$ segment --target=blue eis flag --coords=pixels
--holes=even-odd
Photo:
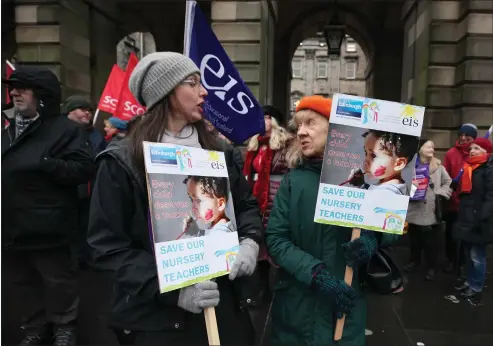
[[[234,143],[242,143],[254,135],[265,133],[265,126],[263,112],[261,107],[241,77],[238,71],[228,56],[212,30],[208,22],[195,1],[187,1],[187,10],[185,24],[185,55],[189,56],[200,68],[202,85],[208,90],[208,95],[205,99],[204,114],[217,130]]]

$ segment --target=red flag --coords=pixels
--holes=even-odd
[[[12,73],[15,69],[15,68],[7,59],[6,62],[6,79],[9,79]],[[10,94],[8,88],[6,91],[6,104],[10,104],[11,102]]]
[[[105,112],[113,114],[115,113],[118,103],[118,98],[120,94],[123,84],[125,77],[125,72],[121,69],[115,64],[112,69],[102,94],[98,105],[98,109]]]
[[[113,114],[117,117],[123,120],[127,121],[138,115],[145,114],[146,108],[139,104],[129,89],[128,84],[131,74],[138,62],[138,59],[133,52],[130,56],[125,73],[125,76],[121,90],[118,100],[118,104],[116,110]]]

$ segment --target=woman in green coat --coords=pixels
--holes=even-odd
[[[324,149],[328,133],[332,100],[319,96],[304,97],[299,103],[293,119],[297,128],[298,143],[292,148],[288,158],[294,168],[286,175],[277,193],[266,232],[266,244],[271,257],[280,268],[272,309],[272,332],[270,346],[284,345],[317,346],[334,345],[334,332],[336,321],[344,313],[348,314],[345,321],[343,337],[338,346],[365,346],[366,307],[357,274],[351,287],[345,284],[343,280],[346,264],[356,268],[368,261],[378,248],[378,242],[392,242],[397,236],[383,234],[377,239],[377,232],[363,231],[359,239],[351,241],[352,229],[348,228],[318,224],[313,221],[321,172]]]

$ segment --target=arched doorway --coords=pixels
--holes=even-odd
[[[403,24],[400,18],[402,3],[344,2],[339,1],[337,4],[331,3],[315,6],[310,2],[304,3],[278,2],[278,21],[276,25],[276,35],[274,51],[274,104],[288,114],[290,107],[292,58],[296,59],[302,42],[308,38],[315,38],[314,45],[326,42],[317,33],[323,32],[323,27],[330,24],[331,19],[337,13],[337,19],[344,25],[347,36],[341,48],[340,66],[337,62],[330,62],[327,55],[327,66],[339,70],[339,78],[333,78],[323,92],[314,90],[314,93],[329,95],[336,91],[399,101],[401,88],[403,33]],[[322,63],[320,75],[324,75]],[[361,90],[360,85],[364,85],[364,94]],[[356,52],[351,52],[356,44]],[[355,81],[360,81],[358,88]],[[313,70],[317,73],[316,65]]]

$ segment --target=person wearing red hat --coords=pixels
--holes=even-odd
[[[356,269],[369,261],[379,246],[376,232],[363,232],[359,239],[351,241],[352,228],[324,225],[313,222],[318,192],[325,146],[329,131],[329,122],[333,100],[319,96],[310,96],[301,99],[297,107],[292,122],[297,131],[297,140],[290,148],[287,156],[291,169],[284,177],[275,198],[267,227],[265,240],[270,256],[280,269],[272,306],[271,339],[269,345],[333,345],[330,335],[342,314],[351,312],[350,318],[346,319],[343,338],[337,345],[361,346],[365,344],[366,304],[361,292],[361,284],[357,274],[353,279],[353,283],[350,287],[343,281],[346,264]],[[380,243],[390,243],[396,240],[399,236],[388,234],[381,234]]]
[[[456,185],[461,175],[461,170],[465,161],[468,157],[471,143],[476,139],[478,134],[477,130],[477,126],[471,123],[465,123],[460,127],[457,139],[455,145],[446,152],[443,164],[449,175],[453,180],[453,185]],[[453,240],[452,233],[458,216],[459,202],[459,197],[457,191],[454,191],[450,199],[447,207],[445,241],[445,253],[449,263],[444,269],[445,272],[450,273],[457,269],[459,273],[464,260],[460,246]]]
[[[472,305],[477,306],[481,304],[481,297],[484,286],[486,274],[486,247],[493,242],[493,163],[490,159],[493,149],[492,143],[487,138],[476,138],[470,147],[470,154],[463,167],[463,172],[458,189],[460,199],[459,208],[459,215],[456,227],[453,235],[464,243],[467,276],[466,280],[455,287]]]

